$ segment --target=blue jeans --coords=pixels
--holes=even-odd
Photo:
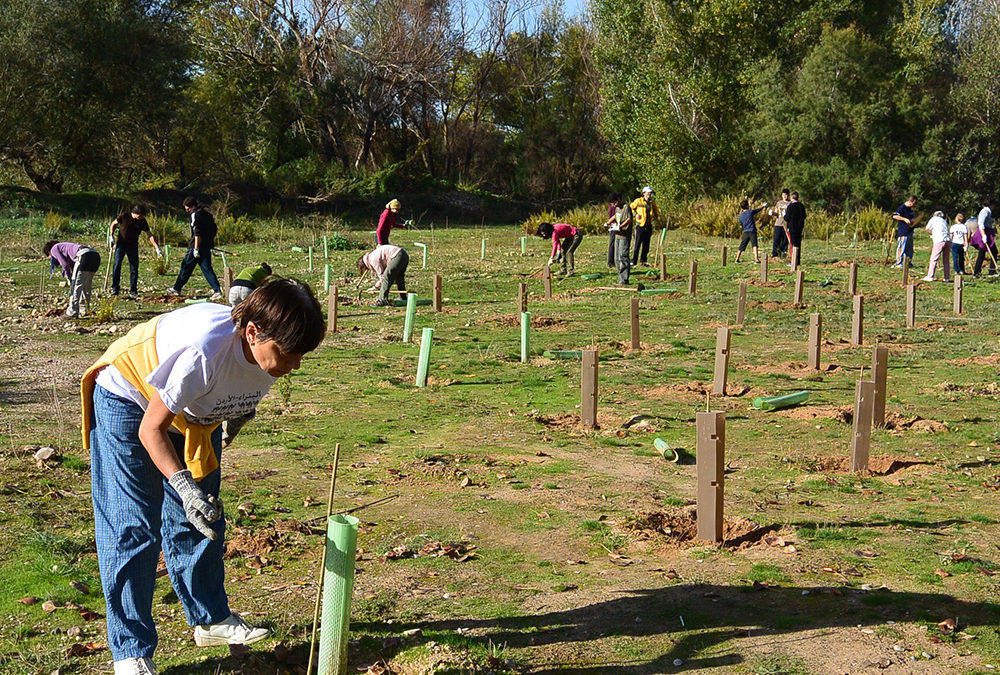
[[[112,293],[117,295],[120,291],[120,282],[123,259],[127,256],[130,270],[130,281],[129,288],[131,293],[136,294],[137,290],[139,267],[138,245],[131,247],[126,247],[119,245],[115,248],[114,255],[114,263],[112,273]]]
[[[903,260],[903,256],[909,258],[912,264],[913,254],[913,233],[903,236],[898,236],[896,259],[896,264],[902,265]]]
[[[211,263],[211,251],[206,251],[201,254],[200,258],[194,258],[194,249],[188,249],[184,257],[181,262],[179,272],[173,288],[180,292],[189,279],[196,265],[200,267],[207,282],[214,292],[221,292],[221,288],[218,280]]]
[[[963,246],[953,243],[951,248],[953,263],[953,267],[956,274],[966,274],[964,266],[964,259],[965,259]]]
[[[95,537],[102,584],[106,602],[108,641],[114,660],[152,657],[158,641],[152,610],[156,568],[161,547],[170,577],[190,625],[219,623],[231,614],[224,586],[223,540],[212,541],[196,530],[187,519],[180,498],[154,464],[137,434],[144,411],[134,402],[116,395],[97,385],[94,394],[95,428],[91,431],[92,493],[95,516]],[[218,496],[221,470],[217,469],[198,483],[206,493]],[[216,455],[221,458],[221,427],[211,435]],[[171,432],[170,436],[179,455],[183,455],[183,438]],[[224,516],[212,525],[221,535],[225,531]]]

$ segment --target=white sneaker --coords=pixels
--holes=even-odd
[[[128,659],[120,660],[114,662],[114,675],[157,675],[158,672],[151,658],[129,658]]]
[[[931,282],[935,281],[933,277],[925,276],[925,277],[921,279],[924,281]]]
[[[197,646],[242,645],[251,644],[270,636],[271,632],[268,628],[250,627],[237,613],[232,613],[227,619],[219,623],[210,625],[200,625],[194,628],[194,639]]]
[[[168,295],[175,296],[179,296],[181,293],[172,286],[168,288],[167,288],[165,292]]]
[[[218,292],[213,292],[213,293],[210,297],[210,301],[217,301],[223,299],[223,297],[222,293],[217,291]]]

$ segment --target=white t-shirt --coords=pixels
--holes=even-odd
[[[156,389],[167,408],[175,414],[183,413],[188,422],[209,425],[252,412],[276,380],[245,357],[238,328],[232,321],[230,307],[212,303],[203,303],[166,313],[159,321],[156,330],[156,347],[159,364],[145,380]],[[148,402],[121,374],[114,366],[108,366],[99,373],[96,383],[113,393],[133,401],[145,410]]]
[[[957,223],[957,222],[950,227],[951,240],[953,244],[961,246],[965,245],[968,234],[968,227],[963,223]]]
[[[949,229],[948,222],[943,218],[936,216],[929,220],[925,228],[930,232],[932,240],[934,244],[945,242],[949,240]]]
[[[984,206],[980,211],[977,217],[977,221],[981,229],[993,229],[993,216],[992,211],[989,206]]]

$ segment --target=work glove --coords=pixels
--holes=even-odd
[[[158,258],[162,258],[162,251],[160,247],[159,246],[155,246],[155,253],[157,257]]]
[[[196,259],[200,259],[201,255],[200,250],[198,249],[194,249],[193,252],[193,257]]]
[[[169,483],[181,498],[187,518],[197,530],[213,541],[220,539],[220,534],[211,527],[211,523],[216,521],[222,516],[222,505],[219,499],[211,495],[206,495],[194,480],[190,470],[185,469],[174,473],[169,479]]]
[[[550,257],[547,262],[547,266],[551,267],[554,263],[556,258]]]

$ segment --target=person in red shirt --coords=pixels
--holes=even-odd
[[[546,239],[551,238],[553,243],[551,256],[547,264],[551,266],[555,261],[558,252],[562,250],[562,266],[561,271],[564,276],[572,275],[575,268],[574,254],[583,239],[583,233],[573,226],[563,223],[552,224],[547,222],[539,223],[536,233],[540,238]],[[570,269],[567,273],[567,263]]]
[[[389,244],[389,237],[391,230],[395,227],[405,227],[405,223],[397,222],[396,215],[402,206],[397,199],[393,199],[386,204],[385,208],[380,217],[376,232],[376,245],[380,246]]]

